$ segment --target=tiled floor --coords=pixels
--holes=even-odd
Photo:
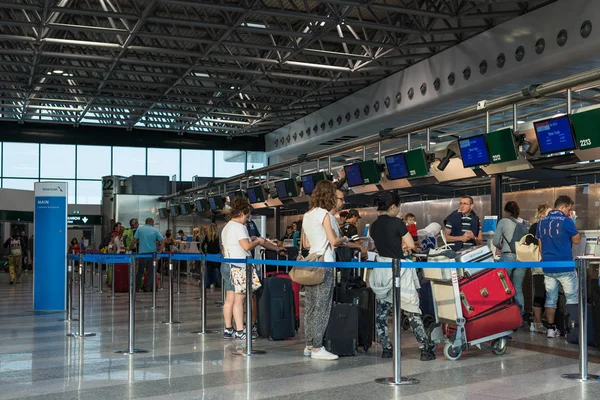
[[[78,329],[77,323],[57,322],[65,313],[32,313],[31,275],[25,276],[23,285],[9,286],[7,274],[0,274],[0,399],[95,399],[112,400],[129,398],[184,399],[248,399],[271,398],[294,399],[474,399],[600,399],[600,382],[579,383],[560,379],[561,373],[577,372],[577,347],[558,339],[552,340],[524,331],[516,333],[505,356],[495,356],[486,351],[470,350],[457,362],[447,361],[439,350],[436,362],[419,362],[419,354],[411,334],[403,335],[403,375],[418,378],[421,384],[396,389],[374,383],[375,378],[391,375],[392,360],[382,360],[373,347],[366,355],[344,358],[334,362],[319,362],[303,357],[301,335],[294,340],[274,342],[259,339],[254,347],[268,351],[266,355],[249,358],[232,355],[237,343],[222,340],[219,335],[200,336],[190,332],[199,326],[198,284],[191,281],[182,285],[182,294],[175,296],[177,318],[184,323],[172,326],[157,323],[166,318],[166,307],[154,311],[143,307],[150,305],[151,294],[138,294],[136,348],[147,349],[148,353],[131,356],[115,354],[113,350],[127,348],[128,294],[117,294],[116,300],[88,289],[86,296],[86,331],[95,332],[98,336],[81,339],[66,337],[66,333]],[[221,310],[214,304],[221,294],[209,290],[208,325],[211,330],[221,329]],[[590,373],[600,374],[600,353],[592,351]],[[158,305],[167,306],[167,291],[160,291]]]

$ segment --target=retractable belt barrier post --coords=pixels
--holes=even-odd
[[[97,334],[93,333],[86,333],[84,329],[84,302],[85,280],[85,270],[82,255],[80,252],[79,257],[79,328],[78,332],[73,332],[66,335],[72,337],[78,337],[80,338],[94,336]]]
[[[395,345],[393,357],[393,377],[377,378],[375,382],[392,386],[409,385],[418,384],[419,380],[412,378],[406,378],[401,376],[401,303],[401,261],[397,259],[393,259],[392,264],[393,283],[392,288],[393,292],[394,334]]]
[[[579,318],[579,344],[580,348],[579,355],[579,373],[573,374],[565,374],[561,375],[562,378],[584,382],[596,382],[600,381],[600,377],[596,375],[588,374],[588,349],[587,326],[588,322],[587,317],[587,272],[590,264],[600,264],[600,258],[596,257],[578,257],[576,260],[579,288],[579,302],[578,306]]]
[[[146,308],[154,309],[161,308],[156,305],[157,285],[158,283],[156,279],[157,265],[157,254],[153,252],[152,259],[152,270],[148,272],[149,280],[151,276],[153,278],[151,279],[152,285],[152,304],[153,305],[149,306],[144,307]]]
[[[73,309],[73,295],[74,273],[74,258],[67,254],[67,294],[66,292],[67,298],[67,313],[66,318],[60,319],[57,321],[63,321],[67,322],[78,321],[78,319],[73,319],[72,313]]]
[[[98,269],[98,293],[103,294],[103,281],[102,277],[103,267],[104,263],[99,262],[97,263]]]
[[[169,263],[168,261],[169,269],[168,285],[169,287],[169,302],[168,308],[169,306],[168,314],[169,316],[168,321],[162,321],[161,324],[178,324],[181,322],[173,320],[174,315],[173,286],[173,267],[172,258],[173,257],[169,256]]]
[[[200,260],[201,270],[201,277],[199,281],[200,290],[201,312],[201,328],[192,332],[200,335],[213,334],[218,332],[210,332],[206,330],[207,320],[207,308],[206,285],[206,262],[205,258]]]
[[[177,264],[177,294],[180,294],[181,290],[181,272],[180,274],[181,266],[181,260],[179,260]]]
[[[135,349],[135,300],[136,286],[135,282],[136,278],[135,267],[136,261],[135,256],[131,255],[129,265],[130,265],[129,276],[129,325],[128,350],[116,350],[115,353],[125,354],[146,353],[146,350]]]
[[[243,355],[249,357],[255,355],[261,355],[266,354],[266,351],[260,350],[252,350],[252,299],[253,265],[248,262],[248,259],[245,264],[246,272],[246,340],[246,353],[238,352],[233,352],[233,354],[238,355]]]

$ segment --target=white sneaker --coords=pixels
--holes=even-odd
[[[300,298],[301,297],[305,297],[305,293],[306,292],[302,291],[300,292],[299,293]]]
[[[337,360],[339,357],[336,355],[329,352],[323,347],[321,347],[321,349],[317,352],[312,351],[311,357],[312,359],[323,360]]]
[[[560,336],[560,332],[558,329],[554,328],[548,328],[547,331],[547,338],[553,338],[558,337]]]
[[[306,347],[305,347],[303,352],[303,356],[308,357],[310,357],[312,353],[312,349],[310,349]]]
[[[544,327],[543,323],[532,323],[531,322],[529,331],[533,333],[537,333],[546,334],[547,332],[546,328]]]

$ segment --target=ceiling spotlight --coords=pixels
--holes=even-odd
[[[62,74],[65,72],[62,70],[54,70],[53,73],[56,74]]]
[[[436,168],[440,171],[444,171],[448,165],[452,157],[456,155],[455,151],[449,148],[446,155],[440,162]]]

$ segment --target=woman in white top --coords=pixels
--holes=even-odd
[[[245,259],[251,255],[251,250],[260,245],[270,250],[283,250],[262,238],[251,241],[246,227],[246,223],[250,214],[250,204],[247,199],[237,197],[231,204],[231,219],[223,229],[221,236],[224,258],[241,259]],[[231,296],[233,296],[233,305],[232,310],[224,306],[225,329],[224,338],[232,338],[242,341],[246,341],[246,329],[244,329],[244,304],[246,296],[245,291],[245,287],[241,287],[234,281],[233,286],[229,286],[226,295],[226,303],[230,303]],[[237,268],[241,269],[245,275],[246,264],[242,263],[232,263],[231,269]],[[231,322],[231,314],[232,312],[236,328],[235,333]],[[224,279],[231,279],[231,276],[223,276]]]
[[[329,210],[340,209],[343,205],[343,196],[341,191],[337,195],[335,186],[331,181],[325,180],[317,184],[310,198],[310,210],[304,215],[302,224],[303,236],[302,248],[310,246],[310,254],[323,255],[326,262],[335,262],[334,248],[347,242],[347,238],[339,238],[339,229],[334,217],[330,214]],[[315,359],[326,360],[334,360],[339,357],[323,349],[323,341],[325,332],[330,316],[333,298],[334,273],[332,268],[326,268],[323,284],[309,286],[305,286],[305,344],[304,355]]]

